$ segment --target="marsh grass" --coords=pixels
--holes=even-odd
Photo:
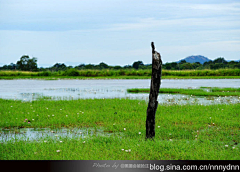
[[[60,101],[53,101],[41,99],[36,101],[26,102],[0,99],[0,127],[4,128],[23,127],[39,128],[84,127],[103,127],[105,132],[114,133],[122,133],[122,137],[117,137],[113,135],[107,137],[99,136],[94,136],[88,139],[80,138],[76,139],[62,138],[61,141],[50,138],[43,138],[37,141],[28,141],[14,140],[0,143],[0,159],[3,160],[51,160],[108,160],[198,160],[202,159],[206,160],[223,160],[227,159],[232,160],[239,160],[240,138],[239,122],[240,120],[240,104],[216,105],[203,106],[201,105],[169,105],[167,104],[159,105],[156,114],[156,135],[154,141],[145,140],[145,126],[147,102],[140,100],[118,99],[95,99]],[[27,120],[31,123],[23,122]]]
[[[15,71],[0,71],[0,79],[20,79],[27,78],[52,79],[65,78],[72,79],[76,79],[97,78],[101,78],[134,79],[143,79],[150,78],[151,76],[151,69],[144,69],[146,70],[141,69],[137,70],[133,69],[109,70],[110,69],[96,70],[85,70],[69,69],[65,71],[52,72],[50,71],[35,72]],[[162,72],[162,76],[163,80],[164,78],[168,79],[175,78],[181,79],[182,78],[194,78],[198,79],[205,78],[240,78],[240,69],[221,69],[217,70],[183,70],[179,71],[169,70],[163,70]]]
[[[209,87],[202,87],[199,89],[195,89],[189,88],[191,89],[175,88],[160,88],[159,93],[180,94],[190,95],[199,96],[240,96],[240,88],[219,88],[213,87],[215,88]],[[135,88],[126,90],[130,93],[149,93],[150,91],[150,89],[146,88]],[[208,91],[206,90],[207,88],[208,90]]]
[[[212,92],[228,92],[226,93],[231,92],[240,92],[240,88],[219,88],[213,87],[215,88],[210,88]]]

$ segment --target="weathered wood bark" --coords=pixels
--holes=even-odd
[[[152,49],[152,73],[150,90],[148,107],[147,109],[146,128],[146,139],[151,138],[152,140],[155,136],[155,115],[158,105],[157,97],[158,97],[159,90],[161,83],[162,64],[161,56],[160,55],[155,49],[154,43],[153,42],[151,43]]]

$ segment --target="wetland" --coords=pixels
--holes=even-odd
[[[145,125],[148,94],[144,93],[130,93],[126,90],[136,88],[140,89],[149,88],[151,80],[0,80],[1,87],[0,112],[1,119],[0,124],[0,160],[88,160],[92,159],[103,160],[151,160],[155,159],[162,160],[208,160],[221,160],[226,159],[239,160],[240,139],[239,134],[240,109],[239,96],[200,96],[181,94],[160,93],[158,98],[159,104],[156,114],[156,136],[154,142],[145,140]],[[191,90],[198,89],[208,89],[219,86],[220,90],[232,88],[237,91],[240,86],[240,80],[235,79],[193,80],[163,80],[160,88],[183,89]]]

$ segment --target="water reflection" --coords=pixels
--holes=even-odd
[[[117,135],[120,133],[112,133],[104,132],[104,128],[63,128],[59,129],[41,128],[19,128],[21,129],[16,128],[12,128],[10,129],[0,129],[0,140],[2,143],[8,141],[12,140],[15,141],[33,141],[33,140],[37,141],[45,139],[50,139],[59,140],[63,138],[67,138],[71,139],[82,138],[82,139],[94,136],[104,136]]]
[[[0,98],[9,99],[16,99],[26,101],[32,101],[37,99],[42,98],[53,100],[64,100],[85,99],[89,99],[117,98],[140,99],[148,101],[148,94],[132,94],[127,92],[127,89],[132,88],[150,88],[150,79],[142,79],[136,80],[132,79],[126,80],[119,80],[115,79],[113,80],[45,80],[0,80]],[[213,87],[240,87],[240,79],[163,79],[162,81],[161,88],[186,88]],[[202,97],[197,97],[185,96],[190,100],[185,100],[184,95],[177,95],[159,94],[159,103],[179,103],[183,104],[192,103],[204,104],[225,103],[239,103],[239,97],[226,97],[216,98],[210,99]]]

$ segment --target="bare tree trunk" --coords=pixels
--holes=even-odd
[[[152,140],[155,136],[155,115],[158,105],[157,97],[158,97],[159,90],[161,83],[162,64],[161,55],[156,51],[155,50],[154,42],[151,43],[152,49],[152,73],[150,90],[148,107],[147,110],[146,129],[146,139],[151,138]]]

